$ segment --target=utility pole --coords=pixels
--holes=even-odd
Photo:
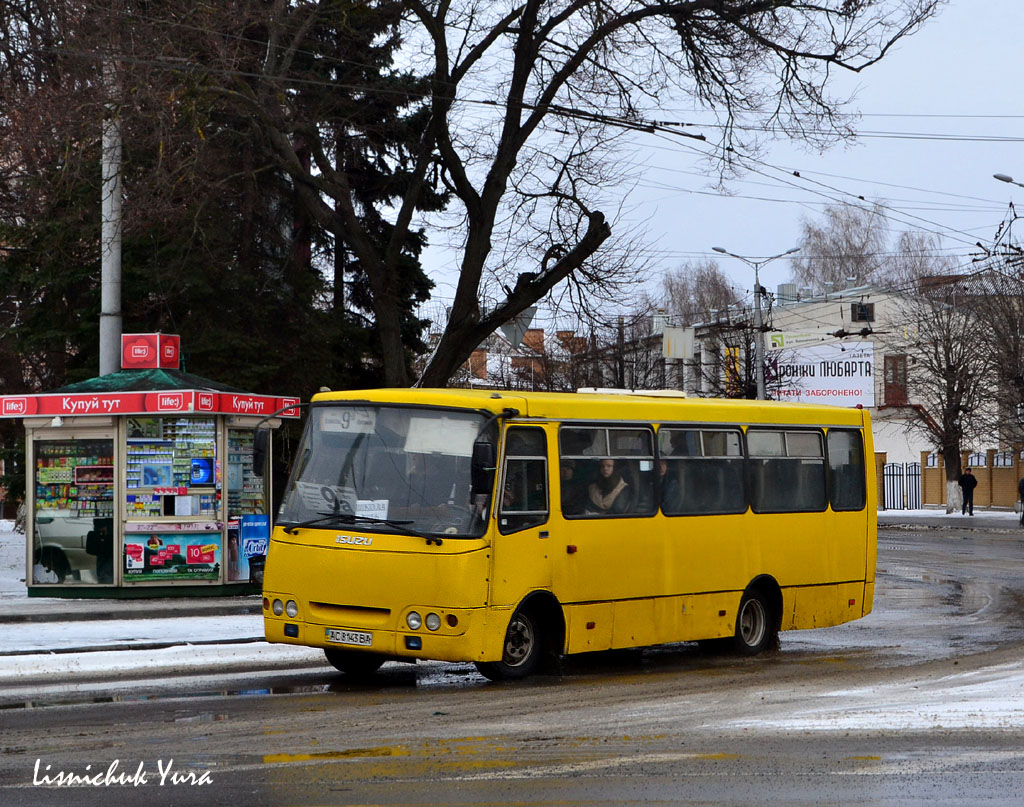
[[[104,62],[103,71],[104,83],[108,98],[102,133],[101,175],[102,179],[101,202],[101,306],[99,330],[100,377],[120,370],[120,345],[122,328],[121,293],[122,178],[121,173],[122,145],[121,127],[115,102],[117,84],[112,63],[108,60]]]
[[[800,248],[796,247],[779,254],[758,260],[732,253],[721,247],[712,247],[713,251],[728,255],[741,261],[754,268],[755,274],[754,294],[755,298],[755,375],[757,400],[766,400],[764,372],[764,328],[762,319],[761,300],[762,290],[759,281],[759,271],[761,267],[774,260],[798,252]]]

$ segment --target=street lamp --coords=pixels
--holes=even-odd
[[[755,312],[755,324],[757,333],[755,341],[755,375],[757,391],[757,400],[765,400],[764,367],[764,340],[761,307],[761,288],[759,282],[759,272],[761,267],[774,260],[801,251],[798,246],[776,255],[758,260],[732,253],[722,247],[714,246],[713,251],[735,258],[754,268],[755,274],[755,284],[754,289],[756,301]]]
[[[1004,174],[998,173],[993,175],[994,178],[1000,181],[1018,186],[1024,188],[1024,183],[1016,182],[1011,176]]]

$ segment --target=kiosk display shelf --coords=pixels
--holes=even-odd
[[[229,519],[236,519],[244,515],[263,514],[267,512],[264,478],[255,474],[252,461],[254,436],[252,430],[230,429],[228,433],[228,470],[227,479],[228,513]]]
[[[129,518],[177,517],[217,518],[219,501],[216,492],[216,423],[213,418],[152,417],[131,419],[126,445],[125,483],[126,489],[126,513]]]
[[[68,511],[71,517],[88,518],[113,516],[113,470],[112,443],[108,440],[67,440],[63,441],[37,441],[35,448],[35,511]]]

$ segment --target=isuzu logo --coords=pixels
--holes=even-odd
[[[360,536],[336,535],[335,542],[338,544],[368,546],[372,545],[373,538]]]

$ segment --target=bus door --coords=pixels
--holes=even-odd
[[[506,431],[499,486],[500,493],[496,509],[497,531],[493,545],[492,606],[515,606],[532,590],[551,588],[550,543],[550,498],[548,449],[549,439],[545,427],[510,425]]]

